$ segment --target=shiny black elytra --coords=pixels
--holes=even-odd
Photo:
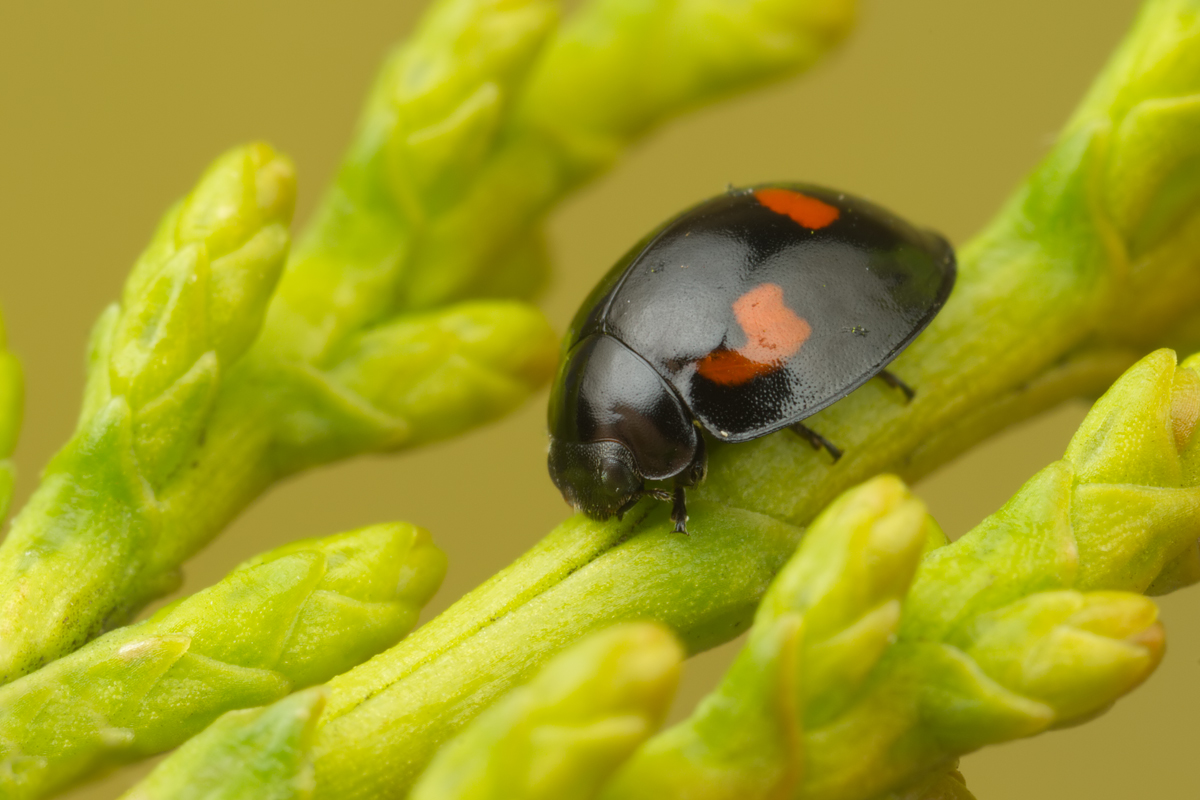
[[[571,325],[549,406],[550,476],[568,502],[596,520],[622,514],[645,495],[671,501],[675,531],[687,533],[684,488],[703,480],[708,462],[701,427],[719,441],[745,442],[789,427],[837,459],[841,451],[799,423],[878,375],[911,397],[913,391],[883,369],[925,328],[947,300],[957,274],[952,247],[938,234],[916,228],[876,204],[828,189],[802,184],[774,184],[727,192],[684,212],[644,238],[619,261],[587,298]],[[646,487],[646,481],[674,480],[673,491]]]

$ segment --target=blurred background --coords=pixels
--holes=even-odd
[[[12,345],[28,367],[28,411],[20,447],[18,505],[32,491],[38,470],[70,434],[79,404],[85,336],[98,313],[119,294],[124,277],[166,206],[187,190],[211,158],[235,143],[264,138],[294,158],[300,173],[299,225],[333,173],[373,74],[387,48],[410,31],[424,3],[417,0],[343,2],[212,0],[194,4],[101,0],[86,3],[4,0],[0,8],[0,290]],[[613,172],[567,201],[549,224],[558,269],[543,304],[560,330],[593,283],[630,244],[667,216],[731,184],[790,179],[824,183],[867,196],[961,244],[983,226],[1024,173],[1046,152],[1059,128],[1135,15],[1136,0],[1010,0],[1000,3],[924,0],[887,3],[865,2],[858,29],[842,49],[807,75],[690,115],[655,134]],[[426,526],[450,557],[449,577],[424,618],[439,611],[531,546],[568,512],[545,474],[544,392],[511,418],[462,438],[395,457],[366,458],[302,475],[266,495],[188,567],[185,593],[211,583],[242,559],[297,537],[323,535],[380,520],[405,519]],[[1094,723],[973,754],[961,766],[971,789],[982,798],[1197,798],[1194,763],[1200,732],[1200,589],[1162,599],[1169,644],[1167,659],[1148,683]],[[1087,408],[1078,402],[1013,429],[928,478],[916,487],[948,532],[956,537],[996,508],[1032,473],[1058,457]],[[692,660],[674,714],[681,716],[713,684],[736,650],[735,642]],[[146,770],[140,767],[121,771],[68,795],[74,800],[114,797]]]

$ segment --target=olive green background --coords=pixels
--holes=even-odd
[[[353,2],[35,2],[0,0],[0,294],[13,344],[28,367],[28,411],[20,449],[18,502],[30,493],[38,469],[69,434],[79,405],[84,337],[99,311],[117,295],[126,271],[167,205],[188,188],[210,158],[234,143],[262,137],[293,156],[299,168],[301,224],[333,170],[384,49],[411,29],[422,2]],[[830,184],[874,199],[961,242],[980,228],[1027,169],[1038,160],[1134,15],[1135,0],[914,0],[885,3],[865,2],[859,28],[844,48],[807,76],[701,111],[658,132],[612,173],[568,201],[550,223],[558,271],[543,300],[553,322],[562,327],[593,282],[631,242],[674,211],[732,184],[790,178]],[[188,567],[187,592],[208,584],[243,558],[299,536],[321,535],[375,521],[405,518],[428,528],[450,557],[449,575],[430,612],[441,609],[526,549],[567,512],[545,475],[544,393],[508,420],[447,443],[392,458],[368,458],[310,473],[272,491]],[[1200,727],[1200,589],[1163,600],[1169,645],[1166,661],[1147,684],[1095,723],[971,755],[962,766],[973,792],[983,798],[1200,798],[1196,761]],[[1078,403],[1007,433],[924,481],[918,488],[948,532],[956,536],[994,509],[1037,469],[1058,457],[1085,409]],[[691,661],[676,713],[683,713],[715,680],[734,651],[734,644]],[[112,798],[141,772],[131,768],[75,792],[71,798]]]

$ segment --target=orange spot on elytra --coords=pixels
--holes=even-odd
[[[821,229],[831,224],[839,218],[841,212],[835,207],[816,199],[791,190],[775,188],[754,190],[755,198],[765,207],[779,214],[785,215],[804,227],[815,230]]]
[[[811,326],[784,303],[782,288],[776,284],[764,283],[745,293],[732,304],[734,314],[747,339],[746,344],[736,350],[721,348],[710,353],[698,362],[697,371],[702,377],[722,385],[739,385],[780,368],[784,362],[799,350],[811,334]]]
[[[798,351],[811,334],[811,325],[785,304],[783,290],[778,284],[764,283],[745,293],[732,304],[734,314],[747,337],[747,343],[738,351],[751,360],[769,363],[780,363]]]

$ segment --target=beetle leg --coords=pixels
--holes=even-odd
[[[652,497],[657,500],[672,503],[671,519],[674,524],[674,531],[688,536],[686,528],[687,515],[684,488],[682,484],[676,483],[673,492],[659,489],[649,489],[642,491],[643,495]]]
[[[890,371],[884,370],[878,373],[876,377],[881,379],[891,387],[898,389],[904,394],[907,402],[911,402],[915,395],[915,391]]]
[[[688,535],[686,524],[688,517],[686,510],[685,493],[684,487],[677,483],[674,488],[673,502],[671,514],[671,518],[674,523],[674,532]]]
[[[830,455],[835,463],[842,457],[843,451],[821,435],[800,423],[796,423],[788,427],[789,429],[810,443],[815,450],[825,449]]]

